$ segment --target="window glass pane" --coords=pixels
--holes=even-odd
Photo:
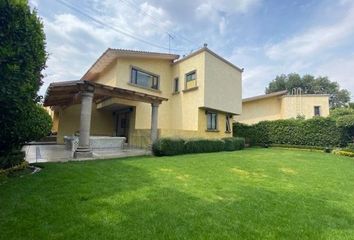
[[[207,129],[210,130],[216,130],[217,128],[217,114],[215,113],[207,113]]]
[[[207,114],[207,129],[211,129],[212,128],[211,125],[211,114]]]
[[[131,76],[131,81],[132,83],[136,83],[136,70],[134,69],[132,69]]]
[[[179,79],[177,78],[175,78],[174,85],[174,92],[178,92],[179,90]]]
[[[186,81],[189,82],[187,81],[192,81],[196,79],[196,72],[191,72],[193,73],[188,73],[186,76]]]
[[[226,116],[226,131],[229,132],[231,131],[230,125],[230,121],[229,116]]]
[[[320,116],[320,107],[319,106],[315,106],[314,109],[314,115],[316,116]]]
[[[132,73],[131,82],[144,87],[158,89],[159,87],[158,77],[141,71],[134,69],[132,69]]]
[[[216,114],[212,114],[213,117],[212,122],[212,129],[216,129]]]

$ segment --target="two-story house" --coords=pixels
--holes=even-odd
[[[211,51],[206,46],[182,58],[177,55],[172,54],[115,49],[109,49],[104,52],[80,80],[52,83],[48,88],[43,105],[50,106],[55,110],[54,121],[57,127],[57,143],[62,143],[64,137],[80,132],[80,145],[84,152],[89,150],[88,136],[125,136],[128,144],[134,146],[147,146],[158,137],[209,138],[219,138],[232,136],[232,117],[241,113],[242,101],[241,79],[243,70]]]

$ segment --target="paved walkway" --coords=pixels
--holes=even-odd
[[[85,159],[77,159],[73,158],[73,153],[70,151],[65,149],[65,145],[27,145],[22,148],[26,154],[26,161],[30,163],[43,162],[63,162],[70,161],[91,160],[100,159],[119,158],[131,156],[135,156],[150,155],[151,151],[143,149],[132,148],[120,149],[107,149],[97,150],[93,151],[93,158]]]

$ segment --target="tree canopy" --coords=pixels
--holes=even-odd
[[[43,76],[41,72],[45,67],[47,56],[45,49],[45,36],[43,30],[43,26],[35,11],[32,11],[28,5],[27,1],[21,0],[2,0],[0,3],[0,78],[1,82],[0,89],[0,155],[5,155],[12,151],[18,151],[24,143],[31,140],[35,140],[50,132],[51,124],[50,116],[38,106],[39,98],[37,93],[42,83]]]
[[[301,88],[303,94],[330,94],[330,107],[333,108],[345,106],[349,103],[350,99],[350,92],[345,89],[340,89],[339,83],[331,81],[326,77],[318,76],[320,77],[315,77],[312,75],[305,75],[301,76],[296,73],[292,73],[287,75],[284,74],[276,76],[276,78],[270,82],[266,90],[266,94],[283,90],[287,90],[291,93],[295,89]]]

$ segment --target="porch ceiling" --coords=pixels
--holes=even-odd
[[[44,106],[67,106],[80,103],[81,99],[80,92],[85,91],[89,91],[94,92],[94,101],[96,101],[110,98],[110,97],[142,102],[151,103],[160,103],[163,101],[167,101],[168,99],[152,95],[147,94],[125,89],[114,87],[85,80],[78,80],[76,81],[71,81],[51,83],[48,88],[45,97],[44,102]]]

